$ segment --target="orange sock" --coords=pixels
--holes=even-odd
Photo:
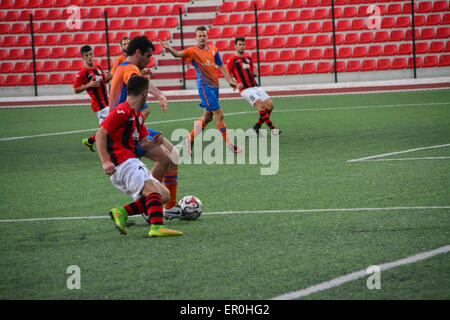
[[[169,200],[165,205],[165,209],[169,209],[177,205],[177,198],[178,176],[178,169],[176,170],[170,170],[166,171],[166,174],[164,178],[164,183],[165,187],[169,190],[170,194]]]
[[[203,122],[202,118],[199,118],[194,125],[194,127],[190,133],[189,138],[190,141],[193,142],[196,136],[201,132],[202,132],[206,125],[207,124]]]
[[[222,124],[224,125],[217,125],[218,130],[220,131],[224,140],[225,141],[227,146],[231,144],[232,144],[231,140],[227,131],[225,123]]]

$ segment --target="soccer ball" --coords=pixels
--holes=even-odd
[[[178,205],[182,210],[182,216],[187,220],[195,220],[199,218],[202,213],[202,204],[199,198],[198,198],[194,196],[185,196],[179,201]]]

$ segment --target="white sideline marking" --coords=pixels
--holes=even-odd
[[[366,268],[362,270],[345,275],[335,278],[329,281],[323,282],[317,285],[311,286],[305,289],[300,290],[284,294],[270,299],[271,300],[289,300],[296,299],[307,296],[314,293],[336,287],[348,282],[356,280],[363,277],[367,276]],[[384,271],[393,268],[427,259],[440,254],[446,253],[450,251],[450,245],[449,245],[432,250],[420,253],[406,258],[383,264],[379,265],[380,269]]]
[[[372,108],[386,108],[416,106],[429,106],[446,105],[450,104],[449,102],[439,102],[435,103],[406,104],[379,105],[360,106],[352,107],[340,107],[332,108],[334,107],[319,108],[321,107],[315,108],[299,109],[289,110],[274,110],[277,112],[298,112],[321,111],[344,110],[371,109]],[[93,131],[97,130],[99,128],[94,128],[92,129],[87,129],[71,131],[41,134],[36,135],[24,136],[12,137],[0,138],[0,142],[33,138],[40,137],[52,136],[69,134],[86,132]],[[190,121],[194,121],[198,119],[198,117],[193,117],[191,118],[185,118],[168,120],[156,121],[151,122],[152,125],[157,124],[171,123],[175,122]],[[252,110],[253,111],[247,111],[230,113],[226,113],[223,115],[228,116],[246,114],[252,114],[256,112]]]
[[[446,159],[450,159],[450,157],[444,156],[440,157],[430,157],[412,158],[399,158],[385,159],[381,159],[365,160],[368,161],[403,161],[422,160],[437,160]]]
[[[424,147],[410,149],[396,152],[387,153],[370,156],[356,159],[348,160],[346,161],[349,162],[357,162],[366,161],[378,158],[386,157],[388,156],[406,153],[424,150],[438,148],[446,147],[450,146],[450,144],[442,144],[444,145],[439,145]],[[391,160],[395,160],[397,159],[393,159]],[[389,159],[384,159],[387,160]]]
[[[400,206],[396,207],[372,208],[341,208],[319,209],[314,209],[270,210],[246,211],[233,211],[211,212],[205,212],[201,215],[217,215],[240,214],[253,214],[276,213],[309,213],[332,212],[347,212],[370,211],[383,211],[406,210],[418,210],[441,209],[450,209],[450,206]],[[68,220],[79,220],[100,219],[111,218],[107,215],[102,216],[96,216],[74,217],[62,217],[40,218],[12,219],[0,220],[0,223],[22,222],[45,221]],[[134,216],[130,216],[130,218],[140,217],[140,215],[136,215]]]

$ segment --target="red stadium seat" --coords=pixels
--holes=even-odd
[[[70,70],[70,61],[68,60],[59,60],[56,66],[55,71],[57,71],[62,72]]]
[[[145,11],[144,7],[140,6],[134,6],[133,8],[132,6],[129,15],[129,17],[140,17],[144,16],[145,12]]]
[[[425,25],[430,26],[435,26],[440,24],[441,22],[441,15],[439,14],[431,14],[427,16]]]
[[[16,62],[14,65],[13,73],[26,73],[27,71],[27,63],[25,62]]]
[[[286,47],[289,48],[295,48],[299,46],[300,42],[300,41],[299,37],[295,36],[291,37],[288,37],[286,43]]]
[[[388,44],[383,47],[382,56],[391,56],[396,55],[397,51],[397,45],[395,44]]]
[[[139,19],[138,19],[136,24],[139,28],[140,29],[147,29],[151,27],[150,24],[150,18],[141,18]]]
[[[249,27],[247,26],[238,26],[236,29],[235,36],[238,37],[247,37],[249,33]]]
[[[219,51],[227,51],[228,49],[228,41],[224,40],[219,40],[215,42],[215,48],[216,46]]]
[[[285,75],[286,71],[286,65],[282,64],[275,64],[273,67],[271,74],[272,76],[276,76]]]
[[[157,14],[160,16],[166,16],[170,14],[171,14],[171,5],[164,5],[164,4],[159,6]]]
[[[103,57],[107,55],[106,48],[105,46],[98,46],[94,47],[94,56],[97,57]]]
[[[190,68],[186,70],[186,72],[185,76],[187,80],[192,80],[197,78],[197,76],[195,68]]]
[[[13,63],[9,62],[3,62],[0,67],[0,73],[11,73],[13,70]]]
[[[391,67],[391,63],[390,59],[388,59],[382,58],[384,59],[379,59],[377,62],[376,70],[389,70]]]
[[[337,23],[336,27],[336,31],[340,32],[343,31],[348,31],[350,28],[350,24],[349,20],[339,20]]]
[[[221,30],[218,28],[210,28],[208,31],[208,39],[218,39],[221,35]]]
[[[42,71],[45,72],[53,72],[55,70],[56,66],[56,65],[55,61],[45,61],[43,65]]]
[[[50,49],[48,48],[40,48],[37,50],[36,57],[38,59],[47,59],[50,55]]]
[[[240,12],[249,10],[250,7],[248,6],[250,5],[248,1],[238,1],[235,6],[234,11],[236,12]]]
[[[2,47],[15,47],[16,45],[16,36],[5,36],[3,39]]]
[[[318,33],[320,32],[321,24],[320,22],[310,22],[308,24],[306,32],[309,33]]]
[[[281,50],[279,54],[279,61],[291,61],[293,59],[294,55],[292,50]]]
[[[374,38],[373,37],[373,33],[371,32],[363,32],[365,33],[361,33],[359,41],[359,43],[372,43]]]
[[[256,36],[256,27],[254,26],[253,25],[250,29],[250,31],[249,36],[254,37]],[[263,27],[260,25],[258,25],[258,36],[260,36],[261,35],[263,31]]]
[[[156,17],[151,20],[150,28],[159,29],[157,28],[162,28],[164,24],[164,19],[159,17]]]
[[[441,27],[443,28],[438,28],[436,32],[435,38],[438,39],[446,39],[450,38],[450,27]]]
[[[233,12],[235,7],[235,3],[232,1],[228,1],[230,2],[223,2],[223,3],[220,8],[220,12],[225,13]]]
[[[182,14],[184,14],[186,11],[185,5],[181,4],[176,4],[172,6],[171,15],[179,15],[180,9]]]
[[[245,24],[254,24],[255,22],[255,18],[254,13],[245,13],[243,16],[243,18],[242,23]]]
[[[356,72],[360,71],[361,68],[361,64],[359,60],[350,60],[349,62],[348,60],[346,67],[344,71],[347,72]]]
[[[100,34],[96,33],[89,33],[87,39],[87,43],[92,44],[97,44],[101,43],[101,41]]]
[[[403,30],[394,30],[390,32],[389,41],[393,42],[394,41],[398,42],[403,40]]]
[[[351,57],[352,53],[352,49],[349,47],[340,47],[338,51],[338,58],[341,59],[346,59]]]
[[[412,44],[410,43],[403,43],[399,45],[399,49],[397,54],[400,55],[408,55],[412,54]]]
[[[407,66],[407,62],[405,58],[394,58],[392,64],[391,69],[405,69]]]
[[[429,48],[428,53],[440,53],[444,51],[444,42],[438,41],[437,42],[433,42],[431,43]]]
[[[158,7],[156,6],[146,6],[145,8],[145,12],[143,16],[147,17],[151,17],[156,15],[158,10]]]
[[[313,10],[305,9],[300,11],[300,15],[298,20],[311,20],[313,16]]]
[[[284,21],[285,18],[284,11],[275,11],[277,12],[272,12],[271,18],[271,22],[280,22]]]
[[[406,41],[408,41],[412,40],[412,31],[413,30],[410,29],[406,30],[404,40]],[[416,40],[419,39],[419,32],[416,28],[414,34],[415,34],[415,38]]]
[[[18,36],[17,41],[15,44],[15,46],[20,47],[27,47],[31,45],[31,40],[30,36]]]
[[[163,27],[166,28],[174,28],[178,26],[178,18],[176,17],[166,17],[165,20]]]
[[[330,43],[329,36],[327,35],[319,34],[321,35],[317,35],[315,39],[314,46],[326,46]]]
[[[11,9],[13,6],[14,0],[2,0],[0,5],[0,9]]]
[[[358,41],[359,35],[356,33],[347,33],[345,36],[344,44],[356,44]]]
[[[269,76],[271,72],[271,66],[269,65],[261,65],[260,68],[260,75],[263,76]]]
[[[290,24],[280,24],[278,28],[278,35],[288,35],[292,33],[292,25]]]
[[[265,10],[275,10],[277,6],[277,1],[275,0],[265,0],[264,3],[264,4],[262,9]]]
[[[105,21],[103,20],[97,20],[95,26],[95,31],[105,31]]]
[[[438,57],[436,56],[425,56],[423,62],[422,67],[436,67],[438,63]]]
[[[411,14],[411,3],[409,2],[407,2],[403,4],[402,12],[400,13],[405,14]],[[414,3],[414,12],[417,13],[417,5],[418,4]]]
[[[83,68],[84,64],[82,60],[73,60],[71,64],[70,71],[77,71],[77,72],[81,70]]]
[[[395,24],[395,28],[405,28],[411,26],[410,16],[401,16],[399,17],[398,17]]]
[[[424,54],[428,52],[428,44],[427,42],[423,42],[417,43],[416,41],[415,48],[416,46],[415,50],[416,54]]]
[[[450,66],[450,55],[442,55],[439,57],[439,61],[438,66]]]
[[[42,20],[46,20],[47,16],[47,10],[35,10],[33,14],[33,20],[36,21]]]
[[[350,30],[358,31],[359,30],[364,30],[366,28],[365,24],[365,20],[361,19],[353,19],[351,23]]]
[[[420,57],[416,57],[415,61],[416,65],[416,68],[422,67],[422,58]],[[408,61],[407,68],[413,68],[414,66],[414,60],[411,56],[411,58],[408,58]]]
[[[353,48],[353,52],[352,57],[355,58],[361,58],[366,56],[367,52],[367,48],[364,46],[357,46]]]
[[[306,35],[301,38],[300,46],[303,47],[308,47],[313,46],[314,40],[314,36],[306,36]]]
[[[157,35],[156,31],[152,30],[148,30],[150,31],[145,31],[144,34],[150,41],[157,41]]]
[[[29,0],[27,6],[27,8],[37,8],[41,7],[41,0]],[[16,0],[15,2],[17,3],[18,1]]]
[[[426,22],[426,16],[422,15],[419,15],[415,16],[415,18],[414,23],[415,27],[422,26],[424,26]]]
[[[272,48],[283,48],[285,45],[285,38],[274,38],[272,41]]]
[[[292,32],[294,34],[304,34],[302,33],[306,32],[306,24],[304,23],[296,23],[298,24],[294,24]]]
[[[288,64],[286,72],[286,75],[294,75],[299,74],[301,69],[300,64],[295,63],[293,64]]]
[[[158,30],[157,36],[158,40],[169,40],[171,38],[170,33],[170,31],[166,30],[160,30],[159,32]]]
[[[256,49],[256,39],[247,39],[246,42],[246,50],[252,50]]]
[[[333,59],[334,57],[334,49],[332,48],[325,48],[323,52],[323,57],[321,58],[326,59]]]
[[[327,19],[328,15],[328,10],[325,8],[319,8],[321,9],[317,9],[314,11],[313,18],[311,19],[318,20],[322,20]],[[297,12],[296,10],[295,12]]]
[[[353,6],[345,6],[342,14],[342,18],[352,18],[357,16],[357,7]]]
[[[22,75],[20,78],[20,79],[19,83],[16,83],[15,85],[30,86],[34,85],[34,79],[33,75]]]
[[[264,61],[267,62],[273,62],[278,61],[279,57],[278,51],[267,51],[265,54]]]
[[[375,60],[364,60],[361,67],[360,71],[371,71],[375,70],[376,64]]]
[[[340,7],[335,7],[334,10],[334,18],[337,19],[341,18],[342,16],[342,8]],[[333,18],[333,12],[331,8],[330,8],[328,12],[327,18],[330,20]]]
[[[267,23],[271,22],[271,16],[270,12],[259,12],[257,16],[258,22],[259,23]]]
[[[228,16],[229,20],[229,24],[233,25],[240,24],[241,24],[242,20],[242,15],[240,14],[232,14]]]
[[[77,44],[81,45],[85,44],[87,40],[86,39],[86,34],[84,33],[76,33],[73,38],[73,40],[72,44]]]
[[[313,62],[306,62],[308,63],[303,63],[302,66],[300,73],[301,74],[310,74],[315,73],[315,63]]]
[[[213,25],[227,25],[228,23],[228,16],[226,15],[217,15],[214,20]]]
[[[36,72],[41,72],[42,68],[42,62],[40,61],[36,61]],[[33,73],[34,71],[34,67],[33,62],[30,62],[28,66],[27,71],[29,73]]]
[[[297,11],[287,11],[285,16],[284,21],[289,22],[293,22],[298,20],[299,16],[299,12]]]
[[[260,49],[267,49],[271,47],[271,39],[269,38],[261,38],[259,41],[259,45]]]
[[[76,74],[68,74],[66,73],[63,77],[63,79],[61,83],[64,84],[73,84],[73,83],[75,79]]]
[[[254,63],[257,63],[257,60],[258,56],[256,52],[252,52],[251,56]],[[262,62],[264,61],[264,57],[263,52],[259,52],[259,61]]]
[[[249,10],[254,10],[255,8],[255,4],[257,9],[258,10],[262,10],[263,6],[263,0],[253,0],[250,2],[250,6]]]
[[[384,29],[389,29],[394,27],[395,23],[395,18],[393,17],[383,17],[381,23],[381,28]]]
[[[315,72],[316,73],[329,73],[331,67],[329,62],[320,62],[317,64],[317,68]]]
[[[44,85],[48,84],[48,75],[46,74],[39,74],[36,76],[37,80],[37,84],[40,85]]]
[[[449,8],[447,6],[447,1],[446,1],[440,0],[442,1],[433,1],[433,6],[431,12],[444,12],[448,10]]]
[[[81,26],[81,30],[83,30],[83,32],[93,31],[95,26],[95,22],[93,21],[86,20],[88,21],[83,21]]]
[[[432,2],[430,1],[422,1],[421,3],[420,1],[417,11],[417,13],[429,13],[431,11],[432,7]]]
[[[294,52],[294,56],[293,60],[297,60],[296,61],[300,60],[304,60],[308,57],[308,53],[307,50],[303,49],[299,49]]]
[[[322,49],[316,48],[312,49],[310,49],[308,55],[307,59],[310,60],[317,60],[321,59],[323,54]]]
[[[375,33],[374,43],[375,42],[388,42],[389,38],[389,33],[386,31],[379,31]]]
[[[8,11],[7,10],[6,15],[3,19],[5,21],[9,22],[18,21],[19,19],[19,11]]]
[[[395,3],[388,5],[386,12],[387,15],[396,15],[401,14],[402,10],[402,8],[401,4]]]
[[[373,57],[380,56],[382,52],[382,47],[379,45],[373,45],[375,46],[370,46],[368,50],[367,56],[369,57]]]
[[[53,46],[58,44],[58,36],[56,35],[47,35],[43,44],[43,45],[48,46]]]
[[[320,0],[306,0],[305,5],[305,7],[316,7],[320,5]]]
[[[226,27],[222,29],[221,36],[223,38],[230,38],[234,37],[234,27]]]
[[[44,42],[45,39],[43,35],[34,35],[34,45],[37,46],[41,46],[45,43]]]
[[[305,0],[292,0],[291,7],[291,8],[296,9],[303,8],[305,5]]]

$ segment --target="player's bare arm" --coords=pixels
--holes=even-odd
[[[240,89],[242,86],[242,84],[238,84],[234,79],[232,79],[225,64],[223,64],[218,68],[220,68],[226,80],[230,85],[233,89]]]
[[[167,98],[162,92],[150,83],[149,84],[149,93],[151,94],[158,99],[163,112],[166,112],[167,110],[167,104],[168,106]]]
[[[178,51],[171,47],[168,40],[161,40],[160,42],[163,47],[164,48],[168,50],[174,57],[182,58],[184,57],[184,53],[182,51]]]
[[[90,88],[97,87],[101,84],[97,81],[91,80],[89,83],[82,85],[74,89],[75,94],[81,93],[82,92]]]
[[[113,74],[108,71],[103,72],[105,73],[105,83],[107,83],[111,81],[113,77]]]
[[[115,173],[116,169],[115,170],[115,166],[110,160],[107,151],[107,137],[108,133],[106,129],[105,128],[101,126],[97,132],[96,135],[97,151],[99,155],[100,159],[102,163],[103,169],[106,175],[111,175]]]

